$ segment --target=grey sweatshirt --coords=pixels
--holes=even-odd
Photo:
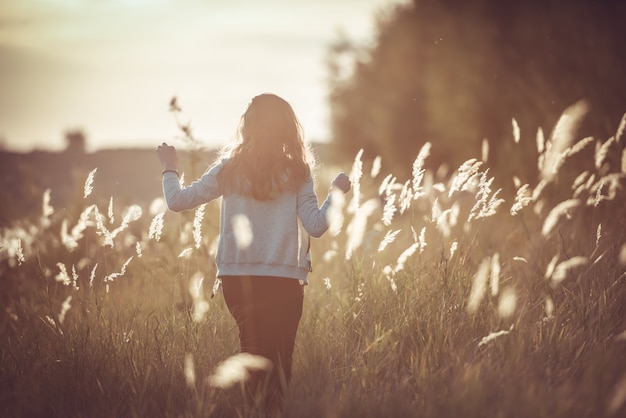
[[[218,277],[240,275],[286,277],[307,282],[307,275],[311,271],[310,242],[309,236],[320,237],[328,228],[327,215],[331,202],[330,194],[319,208],[313,181],[310,177],[297,192],[286,192],[271,200],[261,201],[235,193],[225,194],[218,181],[217,174],[227,160],[223,160],[190,185],[182,189],[175,173],[166,172],[163,177],[163,190],[168,209],[177,212],[191,209],[222,196],[220,218],[220,231],[216,260]]]

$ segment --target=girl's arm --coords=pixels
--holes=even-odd
[[[221,163],[208,170],[201,178],[184,188],[181,187],[178,176],[173,172],[165,172],[163,175],[163,194],[169,209],[176,212],[192,209],[204,203],[214,200],[222,194],[217,178],[217,174],[222,165]]]
[[[173,211],[177,212],[194,208],[202,204],[210,201],[220,196],[221,192],[217,178],[217,173],[222,164],[218,164],[208,171],[199,179],[186,188],[182,188],[179,181],[178,172],[178,157],[174,147],[168,145],[164,142],[162,145],[158,146],[156,151],[163,168],[163,192],[168,208]]]
[[[318,204],[317,195],[315,194],[313,181],[310,177],[309,180],[303,185],[298,193],[298,214],[303,226],[309,235],[318,238],[328,229],[329,225],[327,217],[332,203],[330,193],[318,209]],[[340,173],[332,182],[332,186],[339,188],[342,192],[347,193],[350,188],[350,181],[344,173]]]

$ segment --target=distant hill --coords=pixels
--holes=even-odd
[[[139,204],[145,208],[157,197],[161,196],[161,167],[153,149],[119,149],[80,154],[68,152],[57,152],[35,151],[28,153],[0,152],[0,226],[5,226],[14,221],[28,217],[33,219],[42,215],[42,195],[47,188],[51,189],[51,205],[58,211],[81,209],[86,205],[82,202],[85,181],[89,172],[97,168],[94,181],[92,194],[88,199],[88,203],[102,203],[102,210],[106,210],[109,201],[112,196],[115,207],[123,207],[132,204]],[[189,181],[202,173],[213,160],[215,151],[199,152],[194,155],[196,173],[192,173],[192,155],[188,152],[180,152],[181,167]]]
[[[82,210],[86,204],[98,203],[102,211],[106,210],[111,196],[117,209],[133,204],[140,204],[145,210],[155,198],[162,196],[161,181],[161,166],[153,149],[114,149],[88,153],[35,151],[28,153],[0,151],[0,227],[8,225],[13,222],[27,217],[35,220],[42,215],[42,195],[48,187],[51,191],[51,204],[57,212]],[[216,151],[179,151],[180,167],[185,176],[187,184],[201,175],[216,157]],[[332,164],[337,162],[329,144],[313,144],[315,152],[322,163]],[[84,184],[88,173],[97,167],[93,185],[93,192],[88,198],[87,202],[83,201]],[[79,214],[67,213],[73,217]]]

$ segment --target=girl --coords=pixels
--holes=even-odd
[[[281,409],[283,385],[290,381],[293,347],[303,304],[303,286],[311,269],[309,235],[319,238],[328,228],[327,214],[331,204],[331,192],[319,208],[312,175],[308,149],[303,140],[302,129],[289,103],[274,94],[263,94],[253,98],[240,121],[238,140],[224,151],[223,157],[199,179],[186,188],[180,187],[177,168],[178,159],[175,148],[164,143],[156,149],[163,168],[163,193],[169,209],[175,211],[188,210],[222,196],[218,250],[216,255],[217,275],[222,281],[223,293],[227,307],[238,325],[241,351],[263,356],[272,361],[273,367],[265,383],[258,375],[247,384],[254,397],[263,385],[265,389],[264,400],[267,411],[275,412]],[[347,194],[351,186],[348,176],[340,172],[330,185]]]

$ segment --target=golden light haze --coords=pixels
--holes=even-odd
[[[67,129],[84,129],[90,149],[124,146],[151,146],[158,141],[172,139],[177,133],[175,124],[168,112],[168,102],[173,95],[178,97],[185,116],[191,120],[195,135],[209,145],[219,145],[233,138],[239,117],[252,96],[268,91],[281,95],[291,102],[302,121],[307,140],[326,140],[329,134],[324,62],[327,45],[342,31],[351,39],[360,42],[373,41],[376,13],[400,1],[384,0],[292,1],[282,0],[236,1],[166,0],[138,0],[84,1],[38,0],[17,1],[0,0],[0,140],[6,148],[24,150],[35,148],[59,149],[64,147],[63,134]]]

